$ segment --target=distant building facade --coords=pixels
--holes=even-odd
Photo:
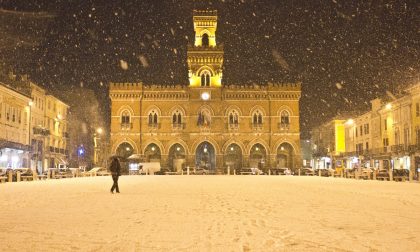
[[[26,143],[28,146],[27,152],[28,156],[27,162],[23,162],[19,164],[22,167],[36,169],[40,172],[47,168],[56,167],[57,164],[66,164],[68,155],[67,144],[68,139],[67,128],[67,120],[68,106],[59,99],[52,95],[48,94],[46,90],[29,80],[26,75],[20,76],[19,81],[16,76],[11,73],[7,78],[3,78],[5,83],[4,87],[13,92],[21,94],[28,98],[25,107],[18,110],[21,114],[15,116],[20,116],[24,121],[27,116],[27,124],[25,125]],[[8,129],[7,134],[11,134],[12,130]]]
[[[126,158],[133,154],[138,154],[148,161],[159,161],[162,167],[172,171],[179,171],[184,167],[204,167],[215,173],[226,172],[227,166],[232,170],[244,167],[259,167],[264,170],[275,167],[288,167],[293,169],[301,166],[300,132],[299,125],[299,101],[301,94],[301,83],[269,84],[265,86],[234,85],[226,86],[222,84],[223,47],[216,43],[217,11],[194,11],[195,42],[193,46],[188,47],[187,59],[189,71],[189,85],[146,85],[142,83],[110,83],[111,115],[111,152]]]
[[[417,174],[420,167],[420,83],[403,90],[397,97],[382,99],[378,98],[371,101],[371,110],[360,115],[352,116],[342,120],[343,125],[345,129],[345,150],[339,155],[331,159],[331,163],[338,161],[342,162],[347,168],[356,168],[361,167],[390,170],[391,169],[403,169],[410,170],[413,176]],[[313,162],[315,164],[319,154],[331,157],[325,149],[325,142],[330,142],[332,132],[320,135],[320,128],[327,130],[325,126],[315,128],[312,132],[312,141],[315,143],[319,142],[324,143],[313,150]],[[319,165],[314,167],[324,168]]]
[[[27,95],[11,88],[0,82],[0,168],[13,168],[29,167],[30,163],[30,157],[29,117],[31,98]]]

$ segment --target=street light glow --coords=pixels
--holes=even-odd
[[[101,128],[97,128],[96,132],[99,134],[102,134],[103,133],[103,129]]]
[[[391,103],[387,103],[389,104],[386,104],[385,108],[388,110],[390,110],[392,108],[392,104]]]
[[[352,119],[350,119],[346,121],[346,124],[349,125],[353,125],[354,124],[354,120]]]

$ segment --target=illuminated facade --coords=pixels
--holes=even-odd
[[[345,129],[345,149],[340,155],[336,157],[336,160],[343,160],[343,164],[348,168],[357,168],[361,167],[379,169],[407,170],[411,171],[411,177],[417,174],[420,167],[420,84],[416,84],[403,90],[397,97],[382,99],[378,98],[371,101],[371,110],[360,115],[347,117],[343,124]],[[313,150],[314,166],[318,168],[325,168],[315,164],[318,156],[324,156],[329,157],[335,155],[330,155],[326,149],[333,133],[329,130],[325,131],[325,127],[321,126],[312,130],[312,141],[322,143]],[[324,133],[320,133],[320,128],[324,128]]]
[[[314,128],[311,132],[312,137],[311,142],[312,142],[313,158],[311,162],[311,166],[317,169],[340,168],[344,166],[343,161],[341,158],[342,154],[346,151],[345,121],[345,120],[340,119],[334,119],[318,127]]]
[[[14,169],[23,167],[28,168],[30,164],[29,139],[29,118],[31,98],[27,95],[11,88],[0,82],[0,168],[10,168]]]
[[[225,173],[229,166],[230,171],[244,167],[259,167],[265,170],[276,167],[288,167],[293,169],[301,166],[299,115],[299,101],[301,93],[301,83],[270,84],[266,86],[254,85],[222,85],[223,48],[216,43],[217,11],[194,11],[195,42],[193,46],[188,47],[187,57],[189,72],[189,85],[146,85],[142,83],[110,83],[111,113],[111,152],[126,157],[136,153],[148,161],[159,161],[163,168],[173,171],[179,171],[185,166],[206,168],[215,173]]]
[[[22,117],[24,117],[23,113],[28,116],[27,130],[26,135],[26,141],[29,146],[29,158],[27,163],[21,164],[26,168],[36,169],[41,172],[48,168],[52,168],[57,166],[57,164],[66,164],[68,155],[67,146],[68,137],[67,130],[67,115],[69,106],[54,96],[47,93],[45,89],[34,83],[28,79],[27,75],[17,76],[10,72],[6,81],[8,85],[13,87],[15,91],[29,97],[25,110],[22,110]],[[13,132],[9,130],[8,133]]]

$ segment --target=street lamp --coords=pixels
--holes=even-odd
[[[31,137],[31,119],[32,115],[31,114],[33,103],[33,102],[31,99],[28,103],[29,116],[28,127],[29,128],[28,135],[28,144],[29,148],[28,155],[28,162],[30,167],[28,168],[32,169],[32,163],[31,152],[32,148]]]
[[[100,139],[99,135],[102,135],[104,131],[103,130],[101,127],[97,127],[94,134],[94,164],[96,165],[100,160],[99,156],[100,148]]]

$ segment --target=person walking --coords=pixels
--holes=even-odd
[[[111,175],[112,173],[113,184],[110,191],[112,192],[110,193],[114,193],[114,190],[116,190],[116,193],[120,193],[118,183],[118,179],[121,174],[121,168],[120,163],[117,157],[113,157],[111,162],[110,167]]]

